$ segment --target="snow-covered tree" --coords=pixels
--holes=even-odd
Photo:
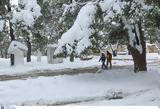
[[[62,52],[62,48],[61,47],[65,45],[66,44],[67,44],[68,52],[68,53],[72,53],[73,49],[71,46],[75,44],[75,42],[79,42],[75,45],[77,45],[75,49],[76,53],[80,54],[84,49],[90,46],[91,46],[91,42],[89,38],[94,32],[94,28],[93,30],[92,25],[94,23],[95,15],[97,10],[97,6],[95,5],[98,4],[94,2],[90,2],[88,3],[83,7],[81,9],[78,15],[76,20],[71,28],[65,33],[64,33],[59,41],[58,46],[59,46],[57,50],[56,49],[56,53],[61,52]]]
[[[39,5],[40,5],[41,9],[42,16],[39,17],[35,22],[34,26],[30,28],[31,32],[33,36],[32,39],[31,37],[33,49],[32,50],[33,52],[37,52],[37,48],[38,50],[39,48],[43,55],[44,54],[45,54],[46,49],[47,45],[48,44],[52,43],[56,43],[62,34],[66,29],[66,26],[61,23],[60,24],[60,20],[63,14],[63,4],[69,4],[68,0],[57,0],[59,1],[51,0],[37,0]]]
[[[41,15],[40,10],[40,6],[38,5],[36,0],[31,0],[33,1],[27,0],[19,0],[18,3],[20,4],[15,4],[13,5],[11,0],[6,0],[6,2],[1,2],[5,5],[1,6],[4,11],[3,12],[0,17],[6,20],[6,21],[8,21],[3,24],[8,23],[7,26],[9,26],[9,32],[11,41],[15,40],[16,39],[15,36],[15,31],[17,27],[21,27],[20,26],[25,28],[33,25],[35,20]],[[14,65],[14,55],[11,55],[11,65]],[[0,27],[2,28],[3,26],[2,24]]]
[[[58,47],[55,53],[56,54],[63,51],[62,50],[62,46],[67,45],[67,49],[70,54],[73,50],[71,46],[75,45],[75,40],[76,42],[75,51],[78,55],[79,54],[84,51],[87,47],[93,46],[91,41],[90,38],[96,32],[93,26],[96,16],[95,16],[99,6],[102,10],[103,18],[104,22],[112,22],[113,19],[118,16],[121,24],[123,25],[124,35],[127,37],[128,41],[128,48],[132,55],[134,62],[134,70],[137,71],[145,71],[147,70],[146,61],[146,54],[144,30],[144,25],[145,21],[144,21],[146,16],[153,8],[152,4],[148,5],[146,5],[146,1],[144,0],[98,0],[95,2],[89,2],[84,6],[83,6],[78,14],[77,18],[74,23],[72,27],[62,35],[61,39],[58,42]]]
[[[37,0],[41,7],[41,10],[42,16],[39,17],[36,21],[34,25],[31,29],[31,33],[33,34],[33,38],[31,39],[33,44],[33,51],[35,51],[35,50],[38,46],[39,45],[43,46],[43,48],[41,47],[43,53],[46,46],[46,44],[53,43],[57,43],[58,40],[64,32],[68,30],[73,24],[79,11],[82,6],[84,6],[86,1],[90,1],[88,0],[57,0],[59,1],[51,0]],[[41,37],[36,37],[38,33]],[[41,40],[42,41],[37,41],[37,40]],[[39,33],[37,32],[39,31]]]

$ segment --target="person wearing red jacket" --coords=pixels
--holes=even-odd
[[[108,65],[110,62],[110,68],[112,68],[112,62],[111,64],[112,58],[112,54],[108,51],[106,51],[107,54],[106,55],[107,61],[106,66],[108,69]]]

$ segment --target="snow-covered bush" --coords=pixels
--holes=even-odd
[[[110,100],[111,99],[122,99],[124,95],[123,94],[122,90],[115,90],[111,89],[107,91],[106,98]]]

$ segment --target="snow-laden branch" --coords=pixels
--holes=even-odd
[[[91,26],[93,24],[95,17],[95,15],[97,11],[97,4],[94,2],[90,2],[88,3],[83,7],[81,9],[78,15],[76,20],[73,25],[67,32],[63,34],[61,38],[58,42],[58,47],[55,52],[55,54],[60,53],[58,52],[62,52],[62,46],[64,46],[66,44],[71,44],[69,45],[73,46],[75,41],[77,41],[78,42],[76,47],[75,52],[79,54],[88,47],[92,45],[90,40],[89,37],[93,34],[94,30]],[[69,48],[66,50],[70,53],[73,51],[71,50],[73,49]]]
[[[78,5],[77,2],[74,2],[68,5],[69,4],[63,4],[64,10],[62,16],[64,16],[69,13],[72,13],[72,15],[75,11]]]
[[[126,3],[119,1],[121,0],[103,0],[105,1],[100,1],[99,5],[100,5],[101,8],[104,13],[103,17],[104,15],[104,21],[106,22],[110,22],[110,21],[114,16],[116,14],[122,14],[122,11],[124,10],[122,10],[125,4]]]
[[[36,19],[41,15],[41,11],[40,13],[41,9],[40,7],[37,3],[37,0],[19,0],[19,5],[20,5],[24,8],[19,8],[18,12],[14,12],[12,16],[11,22],[13,23],[22,22],[22,24],[30,26],[34,24],[35,19]]]
[[[143,51],[140,39],[140,34],[138,26],[138,24],[133,24],[134,22],[133,20],[131,25],[128,21],[127,21],[125,17],[123,17],[123,21],[125,25],[125,28],[128,30],[129,44],[131,46],[134,48],[135,48],[142,54]]]

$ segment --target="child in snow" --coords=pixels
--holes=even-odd
[[[110,68],[112,68],[112,62],[111,64],[112,56],[112,55],[108,50],[106,55],[107,61],[106,68],[108,68],[108,64],[110,63]]]
[[[106,62],[106,57],[104,53],[102,53],[100,58],[99,61],[100,62],[101,61],[102,62],[101,69],[106,69],[105,60]]]

